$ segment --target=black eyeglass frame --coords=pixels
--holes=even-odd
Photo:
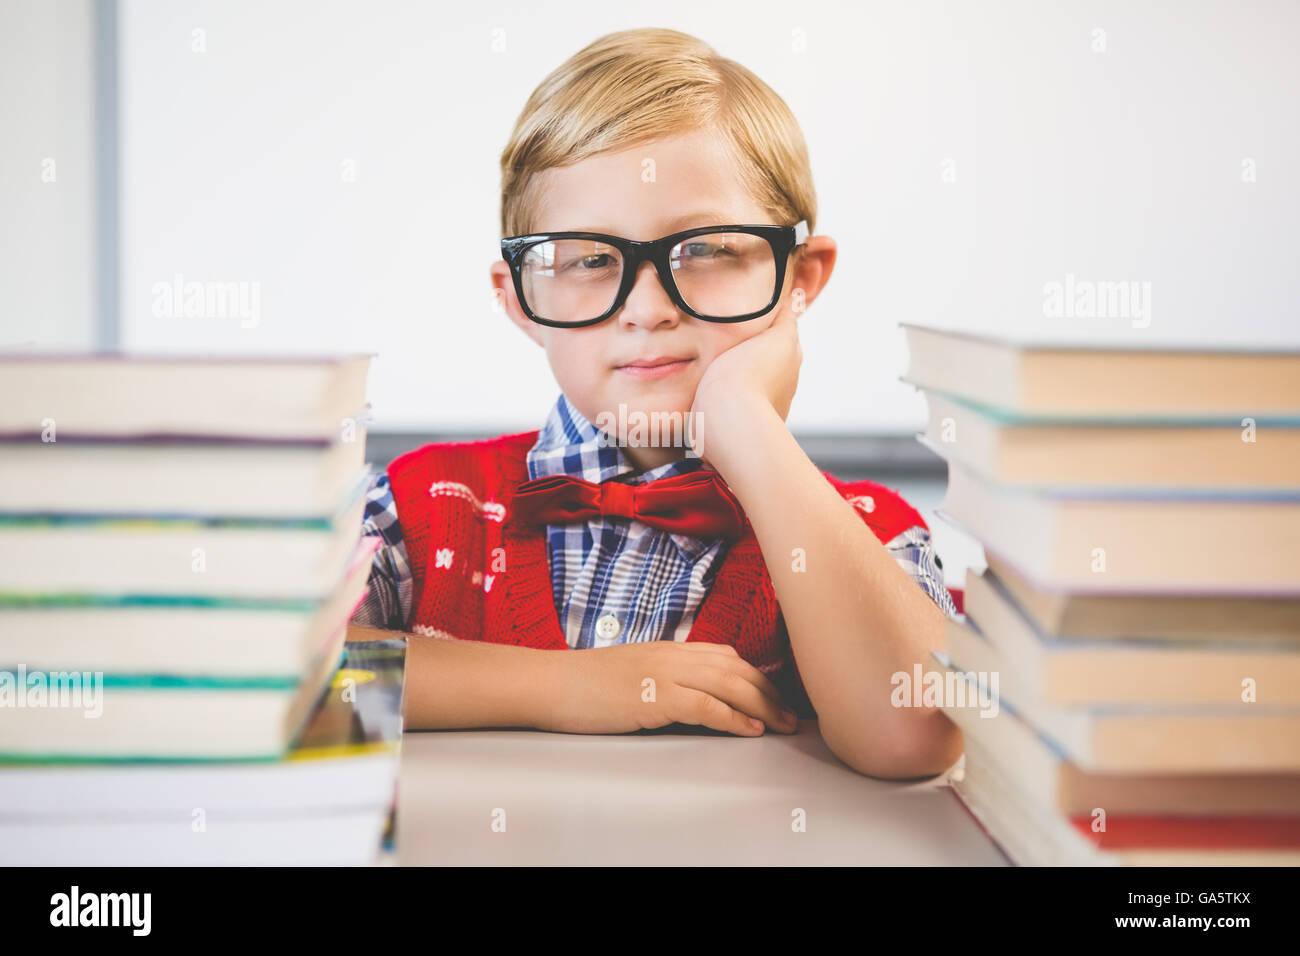
[[[605,321],[623,306],[634,285],[642,262],[653,262],[662,286],[678,309],[698,319],[718,323],[733,323],[752,320],[768,313],[776,306],[783,288],[790,254],[807,240],[807,222],[801,221],[793,226],[762,224],[720,225],[697,227],[651,241],[637,241],[611,235],[586,232],[555,232],[503,238],[501,242],[502,256],[509,265],[518,300],[527,317],[538,324],[559,328],[578,328],[592,326]],[[744,233],[766,239],[774,255],[776,270],[774,291],[771,300],[761,309],[747,314],[731,317],[708,316],[697,312],[684,299],[674,281],[669,254],[675,245],[694,236],[719,233]],[[575,323],[541,318],[531,310],[524,292],[521,266],[525,253],[536,244],[563,239],[596,240],[619,250],[623,261],[623,269],[618,290],[612,305],[600,316]]]

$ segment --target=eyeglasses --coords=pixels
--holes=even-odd
[[[582,232],[557,232],[505,238],[501,242],[502,255],[510,267],[517,296],[525,314],[534,322],[552,327],[575,328],[599,324],[621,308],[630,293],[642,262],[652,262],[663,287],[679,310],[701,320],[726,323],[746,321],[765,315],[776,306],[782,289],[790,254],[808,238],[806,221],[792,226],[764,225],[719,225],[694,228],[651,241],[636,241],[610,235]]]

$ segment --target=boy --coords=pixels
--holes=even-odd
[[[382,536],[367,598],[352,623],[411,631],[407,718],[411,729],[516,726],[577,733],[619,733],[683,722],[749,736],[797,730],[797,713],[816,716],[830,750],[861,773],[902,778],[940,773],[961,754],[961,735],[937,710],[891,707],[891,674],[930,667],[928,651],[941,646],[945,616],[957,613],[939,575],[925,522],[901,497],[872,482],[843,483],[814,467],[785,426],[801,363],[796,323],[829,278],[837,256],[833,239],[813,234],[815,198],[803,136],[784,102],[754,75],[689,35],[645,28],[611,34],[586,47],[544,80],[525,106],[502,158],[503,259],[491,267],[491,280],[511,320],[544,350],[562,392],[540,430],[482,441],[430,445],[397,458],[371,489],[365,532]],[[688,425],[674,440],[646,440],[646,422]]]

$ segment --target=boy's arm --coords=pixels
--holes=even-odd
[[[554,706],[557,657],[559,652],[467,640],[443,639],[406,633],[408,641],[404,698],[404,720],[408,730],[502,727],[538,727],[546,708]],[[347,640],[360,641],[394,637],[394,631],[349,625]]]
[[[744,736],[759,736],[768,728],[791,733],[799,729],[796,716],[782,716],[779,691],[761,673],[727,645],[666,641],[643,642],[570,652],[408,634],[404,716],[409,730],[511,727],[586,734],[629,732],[681,722]],[[348,640],[371,640],[392,636],[394,632],[351,625]],[[647,695],[647,678],[654,691]]]
[[[379,473],[368,490],[362,533],[379,537],[382,544],[374,556],[368,595],[348,626],[347,641],[377,640],[403,634],[408,640],[404,686],[404,721],[409,730],[493,727],[536,727],[554,704],[542,699],[546,689],[553,684],[556,659],[537,649],[411,634],[401,628],[410,615],[411,569],[405,552],[404,537],[387,472]]]
[[[960,756],[963,741],[957,728],[936,708],[891,706],[891,675],[900,671],[911,674],[915,663],[932,670],[929,650],[942,648],[945,615],[906,572],[804,453],[771,403],[738,392],[730,400],[711,402],[708,456],[743,505],[762,551],[779,602],[805,689],[818,713],[821,732],[830,750],[864,775],[901,778],[931,775],[943,771]],[[797,566],[792,559],[797,547],[806,559]]]

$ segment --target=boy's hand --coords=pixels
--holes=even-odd
[[[798,336],[798,321],[792,311],[782,306],[768,328],[720,353],[706,369],[697,387],[691,411],[694,450],[702,458],[709,461],[708,450],[714,438],[725,437],[717,431],[731,428],[728,417],[739,406],[756,402],[769,404],[784,421],[787,417],[796,389],[803,356]],[[710,434],[711,425],[716,431]]]
[[[726,440],[753,419],[754,412],[773,408],[783,421],[788,417],[800,376],[803,354],[796,316],[782,307],[766,329],[723,352],[708,365],[695,388],[695,398],[690,409],[690,430],[693,452],[717,468],[716,455]]]
[[[699,725],[744,736],[761,736],[767,727],[789,734],[798,731],[798,718],[783,706],[779,692],[759,670],[742,659],[732,646],[705,642],[678,642],[669,640],[611,646],[566,653],[560,669],[561,680],[552,685],[559,696],[543,729],[571,733],[623,733],[681,723]]]

